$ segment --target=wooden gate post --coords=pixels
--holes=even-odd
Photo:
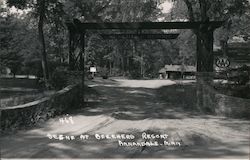
[[[69,70],[73,70],[74,68],[73,59],[74,45],[74,37],[75,35],[73,30],[69,29],[68,33],[69,37],[69,51],[68,60]]]
[[[85,61],[84,57],[85,53],[85,35],[86,31],[84,30],[81,34],[81,46],[80,61],[80,69],[82,73],[81,78],[82,83],[81,84],[81,88],[82,86],[81,91],[81,96],[83,106],[84,104],[84,100],[85,96],[84,98],[85,92],[84,94],[85,89],[84,89],[85,73],[85,68],[84,63],[85,65],[84,61]]]
[[[209,29],[211,28],[207,25],[208,26],[202,26],[197,32],[197,72],[196,76],[197,82],[197,90],[196,94],[197,102],[196,104],[198,108],[202,111],[206,111],[208,109],[206,108],[211,108],[212,103],[210,103],[211,101],[207,99],[210,99],[209,95],[208,90],[207,90],[212,83],[213,79],[214,62],[213,49],[213,41],[214,41],[213,37],[213,33],[214,29]]]

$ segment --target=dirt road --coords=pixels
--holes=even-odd
[[[192,107],[187,107],[192,104],[189,100],[193,98],[193,94],[185,97],[177,94],[162,95],[163,91],[176,85],[176,82],[165,80],[105,80],[97,79],[88,84],[93,93],[86,98],[87,103],[84,108],[70,113],[66,116],[60,116],[50,120],[41,126],[25,131],[21,131],[15,134],[2,136],[0,139],[1,143],[1,153],[3,158],[244,158],[249,159],[249,128],[250,122],[246,120],[234,119],[203,114],[197,111]],[[66,140],[68,139],[60,140],[54,139],[53,135],[59,135],[64,138],[67,136],[73,136],[77,139]],[[144,143],[148,141],[156,142],[159,146],[137,146]],[[120,143],[118,139],[122,134],[134,136],[134,139],[121,139]],[[187,93],[186,88],[174,88],[174,92]],[[71,115],[73,120],[68,123],[62,123],[63,118],[69,119]],[[168,135],[167,139],[152,137],[158,135]],[[192,82],[185,81],[180,83],[187,85]],[[121,143],[122,142],[130,142],[133,146],[127,147],[128,143]],[[144,133],[149,134],[149,139],[144,137]],[[102,135],[107,136],[103,139],[97,139]],[[109,139],[113,135],[113,138]]]

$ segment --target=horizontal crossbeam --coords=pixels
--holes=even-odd
[[[104,39],[133,39],[137,38],[142,39],[175,39],[177,38],[179,34],[100,34],[100,36]]]
[[[201,22],[122,22],[94,23],[83,23],[76,19],[73,22],[67,23],[67,26],[71,29],[75,29],[79,31],[97,29],[200,29],[200,28],[205,26],[209,28],[214,29],[218,28],[223,25],[224,22],[222,21]]]

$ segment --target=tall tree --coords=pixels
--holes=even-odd
[[[49,77],[49,73],[48,66],[47,57],[45,41],[43,27],[44,27],[45,13],[46,7],[45,5],[46,1],[44,0],[40,0],[38,1],[37,2],[37,7],[39,15],[38,28],[39,40],[41,48],[41,55],[42,59],[41,57],[42,62],[43,74],[45,80],[45,84],[48,84]]]
[[[37,44],[34,38],[34,34],[35,34],[34,30],[28,27],[29,22],[18,14],[9,12],[9,8],[5,8],[5,11],[3,10],[0,11],[0,22],[1,20],[0,27],[0,61],[2,66],[9,67],[12,71],[14,75],[18,72],[24,72],[23,69],[28,61],[31,61],[37,58],[37,54],[36,56],[37,50]]]
[[[40,54],[42,67],[43,71],[43,75],[46,85],[48,85],[49,75],[48,63],[47,56],[47,49],[45,39],[44,31],[44,27],[45,23],[49,18],[50,11],[52,11],[55,9],[54,8],[58,7],[58,3],[60,4],[62,2],[55,0],[41,0],[37,1],[33,0],[25,0],[19,1],[11,0],[7,0],[8,7],[9,6],[14,6],[20,9],[31,9],[31,13],[33,14],[33,17],[37,19],[38,41],[39,39],[40,47]],[[59,7],[63,7],[61,6],[60,6]]]
[[[236,0],[238,1],[232,0],[227,1],[209,0],[177,0],[175,3],[175,11],[177,11],[177,17],[185,18],[192,22],[199,21],[208,22],[212,20],[222,20],[230,22],[230,18],[235,15],[241,15],[246,12],[249,6],[249,0]],[[211,28],[204,26],[198,30],[193,30],[197,37],[198,49],[199,54],[197,55],[197,59],[199,59],[199,63],[197,65],[199,71],[208,72],[213,71],[213,53],[212,55],[213,49],[213,36]],[[178,12],[177,10],[182,10],[182,12]],[[185,9],[183,7],[185,3]]]

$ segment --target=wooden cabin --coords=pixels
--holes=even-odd
[[[159,70],[159,74],[161,74],[163,78],[168,79],[194,79],[195,77],[196,70],[196,66],[182,65],[165,65],[165,67]]]

